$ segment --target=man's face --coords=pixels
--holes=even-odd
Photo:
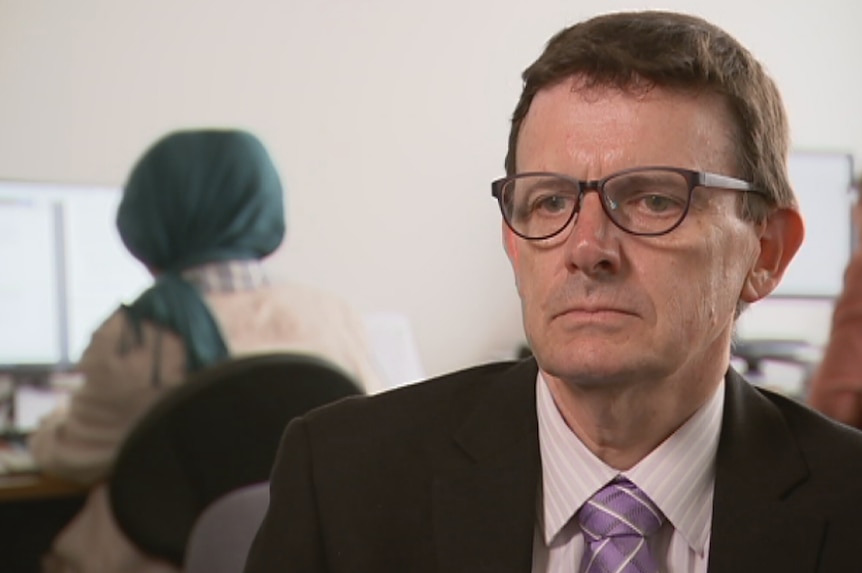
[[[713,385],[727,366],[734,311],[760,250],[756,225],[739,218],[737,193],[697,187],[694,192],[689,213],[679,227],[663,237],[638,237],[622,231],[605,216],[596,193],[585,194],[576,222],[554,238],[531,242],[517,237],[504,225],[504,243],[515,273],[528,340],[544,373],[578,385],[625,383],[709,377]],[[586,180],[598,179],[626,168],[641,166],[674,166],[735,176],[731,122],[722,101],[715,96],[696,96],[657,88],[637,96],[606,87],[586,88],[575,78],[537,93],[521,128],[517,152],[517,170],[554,172]]]

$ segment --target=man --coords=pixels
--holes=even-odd
[[[246,572],[623,572],[839,572],[859,567],[855,548],[862,530],[854,514],[862,507],[862,434],[833,423],[790,400],[751,387],[728,367],[734,322],[742,308],[773,291],[803,239],[803,224],[787,179],[788,126],[777,88],[750,54],[725,32],[695,17],[647,11],[601,16],[561,31],[524,75],[524,91],[513,116],[505,178],[492,185],[503,214],[503,239],[522,302],[524,327],[535,359],[478,367],[373,398],[342,402],[292,423],[272,475],[270,507],[249,558]]]

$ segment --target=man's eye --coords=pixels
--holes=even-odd
[[[539,211],[552,214],[567,211],[571,204],[572,198],[558,194],[556,195],[548,195],[537,198],[533,203],[532,211]]]
[[[678,208],[679,206],[675,198],[668,196],[653,194],[642,196],[641,201],[644,207],[653,212],[660,213],[672,208]]]

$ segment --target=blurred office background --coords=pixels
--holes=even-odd
[[[538,55],[548,37],[563,26],[597,13],[625,9],[664,8],[700,14],[732,32],[767,65],[783,92],[790,116],[795,149],[848,154],[862,164],[862,3],[846,0],[725,0],[626,1],[620,0],[441,0],[417,3],[407,0],[79,0],[75,2],[0,0],[0,179],[119,187],[143,148],[169,129],[194,126],[237,126],[254,131],[265,141],[278,163],[288,190],[289,231],[285,244],[271,262],[280,274],[337,292],[366,314],[381,333],[391,326],[393,349],[401,344],[399,320],[407,323],[422,371],[429,375],[511,355],[523,339],[518,298],[500,239],[500,217],[488,183],[503,173],[509,118],[520,91],[520,72]],[[831,309],[830,291],[839,289],[840,275],[813,298],[769,300],[746,315],[740,328],[746,336],[805,338],[818,345],[826,340]],[[849,248],[843,238],[836,255],[839,269]]]

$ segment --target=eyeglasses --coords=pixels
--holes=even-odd
[[[514,233],[525,239],[532,240],[546,239],[558,234],[576,217],[585,193],[595,190],[600,196],[603,209],[611,221],[623,231],[640,236],[659,236],[670,232],[680,225],[689,210],[693,188],[706,187],[767,196],[748,182],[728,176],[673,167],[638,167],[620,171],[598,180],[586,181],[551,172],[533,172],[517,174],[492,182],[492,194],[497,200],[506,223]]]

